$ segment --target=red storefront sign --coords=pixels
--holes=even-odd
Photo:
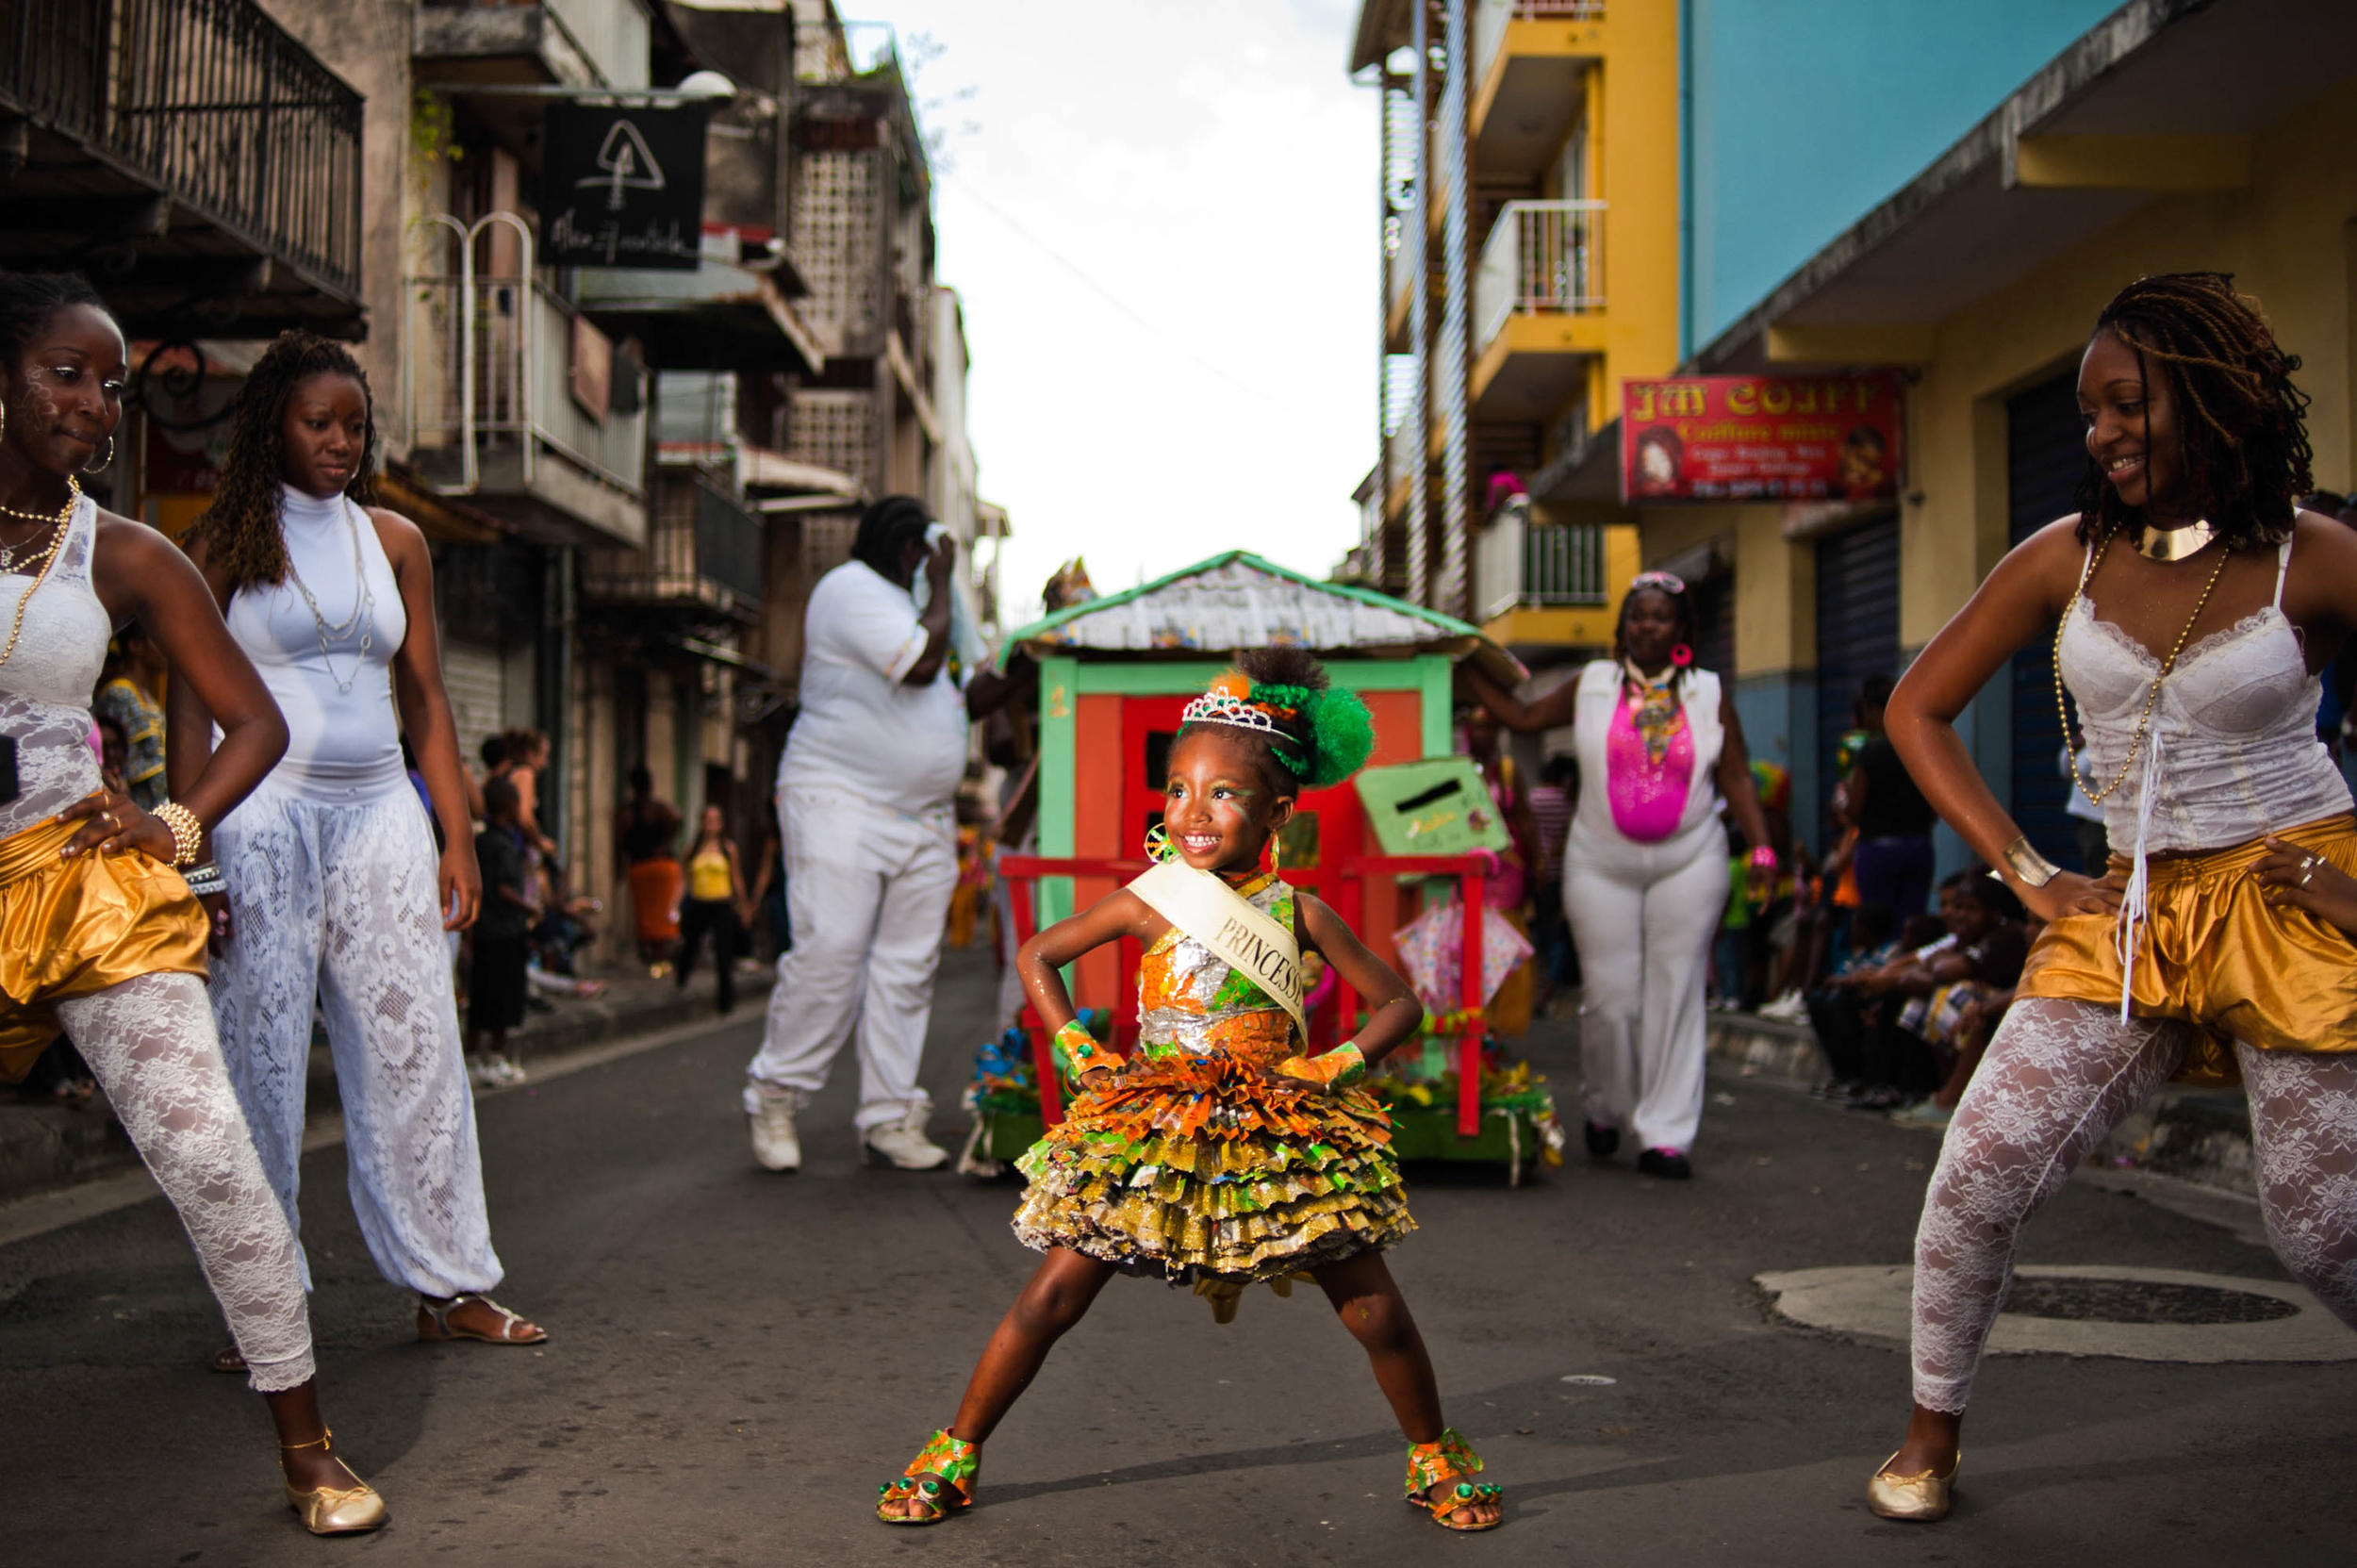
[[[1628,501],[1693,501],[1887,500],[1896,496],[1901,455],[1902,389],[1896,374],[1824,377],[1711,376],[1624,381],[1621,429],[1624,498]]]

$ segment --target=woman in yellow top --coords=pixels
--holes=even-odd
[[[706,803],[701,814],[696,841],[687,860],[684,898],[675,919],[681,935],[676,969],[677,986],[684,990],[706,933],[712,936],[717,975],[716,997],[717,1014],[728,1015],[734,1004],[733,963],[744,943],[741,914],[747,902],[738,851],[726,834],[725,813],[718,803]]]

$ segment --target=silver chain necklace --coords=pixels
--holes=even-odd
[[[372,648],[373,623],[373,593],[367,577],[358,528],[351,503],[347,499],[342,509],[352,541],[356,592],[354,612],[340,622],[331,625],[319,608],[317,601],[296,569],[291,550],[287,552],[287,577],[297,587],[314,620],[323,667],[340,695],[349,695]],[[338,679],[334,670],[329,644],[347,638],[355,628],[360,629],[360,647],[351,675]]]
[[[13,572],[21,560],[28,565],[40,558],[49,541],[56,537],[58,526],[56,521],[52,521],[17,545],[0,547],[0,572]]]

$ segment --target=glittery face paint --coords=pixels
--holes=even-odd
[[[1215,731],[1196,731],[1171,748],[1163,822],[1170,840],[1190,867],[1232,874],[1258,867],[1271,832],[1271,818],[1276,801],[1255,766],[1248,741],[1228,739]]]
[[[120,424],[126,370],[124,341],[111,318],[95,306],[76,305],[58,310],[28,344],[14,369],[7,397],[8,426],[6,443],[37,467],[60,477],[85,466]]]

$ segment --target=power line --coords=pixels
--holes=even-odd
[[[935,171],[978,206],[1075,278],[1113,308],[1150,335],[1173,347],[1180,355],[1217,379],[1261,403],[1273,411],[1283,412],[1285,406],[1261,389],[1239,379],[1222,367],[1193,352],[1159,324],[1146,317],[1047,241],[1035,235],[1006,211],[981,195],[971,184],[945,171]]]

